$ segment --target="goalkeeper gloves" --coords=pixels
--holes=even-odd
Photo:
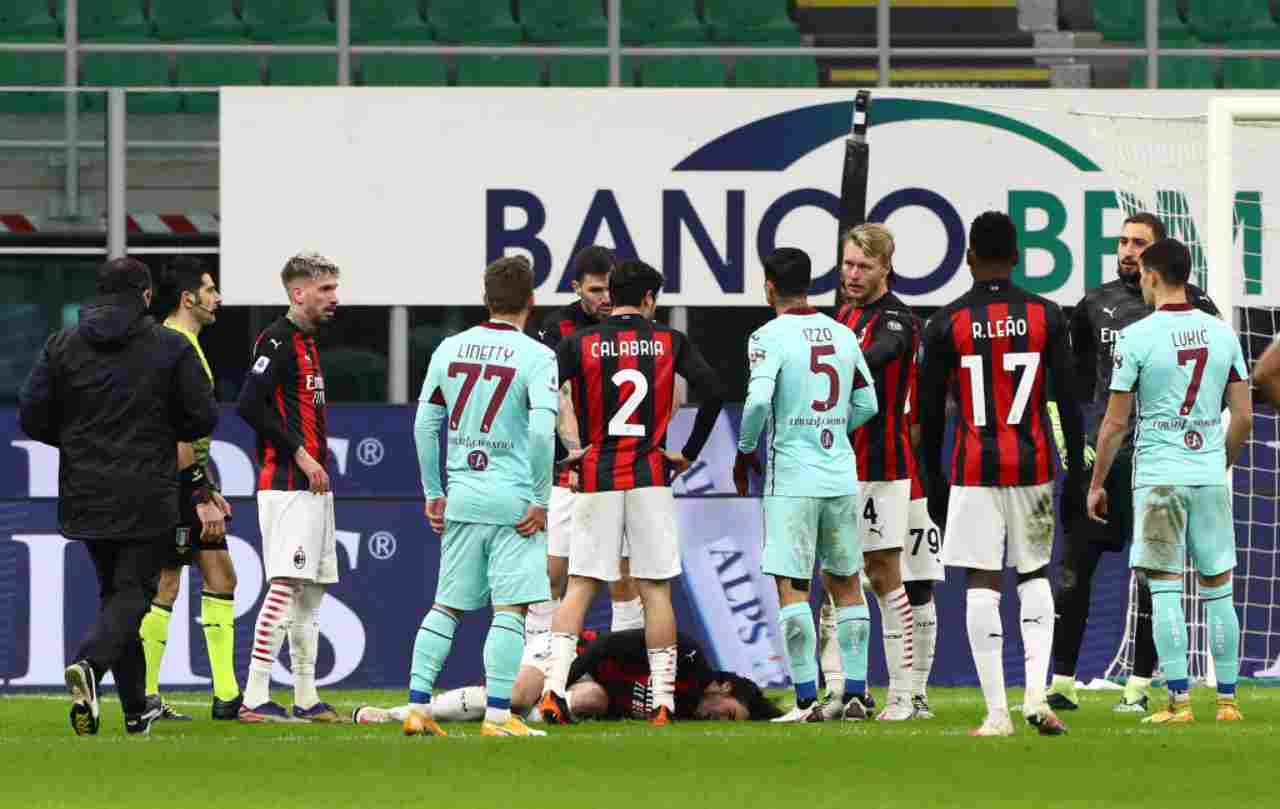
[[[1068,466],[1065,454],[1066,442],[1056,401],[1051,401],[1047,404],[1054,439],[1059,450],[1060,460],[1065,471]],[[1096,456],[1095,450],[1086,442],[1084,449],[1084,465],[1087,470],[1092,467]]]

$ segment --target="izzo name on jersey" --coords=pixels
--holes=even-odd
[[[803,333],[806,340],[810,343],[832,343],[833,337],[831,329],[826,327],[818,328],[804,328]]]
[[[314,374],[305,374],[305,381],[306,390],[313,392],[313,404],[319,406],[324,406],[326,403],[324,380],[322,375]]]

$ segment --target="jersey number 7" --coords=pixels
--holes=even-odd
[[[1180,409],[1180,415],[1184,416],[1189,415],[1197,397],[1202,380],[1204,369],[1207,363],[1208,351],[1207,347],[1181,349],[1177,353],[1178,366],[1183,366],[1189,361],[1193,361],[1192,377],[1190,382],[1182,405]]]
[[[493,421],[516,375],[516,369],[508,366],[458,362],[449,363],[447,371],[449,377],[463,376],[462,387],[452,409],[450,416],[450,430],[458,429],[465,408],[478,379],[482,378],[486,380],[495,378],[499,380],[482,418],[480,430],[485,433],[490,432]]]

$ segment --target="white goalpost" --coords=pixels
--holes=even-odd
[[[1166,222],[1171,236],[1185,242],[1192,251],[1195,279],[1236,327],[1250,368],[1277,332],[1276,307],[1280,302],[1280,278],[1266,271],[1264,260],[1280,250],[1280,97],[1226,97],[1212,97],[1204,114],[1181,117],[1089,115],[1089,129],[1099,161],[1115,187],[1117,201],[1126,216],[1141,210],[1152,211]],[[1237,565],[1235,572],[1235,603],[1241,618],[1241,676],[1280,679],[1280,545],[1277,541],[1278,448],[1277,411],[1256,401],[1253,435],[1232,473]],[[1184,600],[1189,626],[1189,674],[1199,683],[1213,685],[1215,680],[1196,574],[1188,569]],[[1137,586],[1131,578],[1126,623],[1119,648],[1105,675],[1114,680],[1132,672]]]

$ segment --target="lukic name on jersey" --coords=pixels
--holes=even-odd
[[[1185,347],[1203,345],[1208,345],[1208,330],[1203,328],[1198,330],[1186,330],[1176,331],[1171,334],[1172,343],[1174,347]]]

